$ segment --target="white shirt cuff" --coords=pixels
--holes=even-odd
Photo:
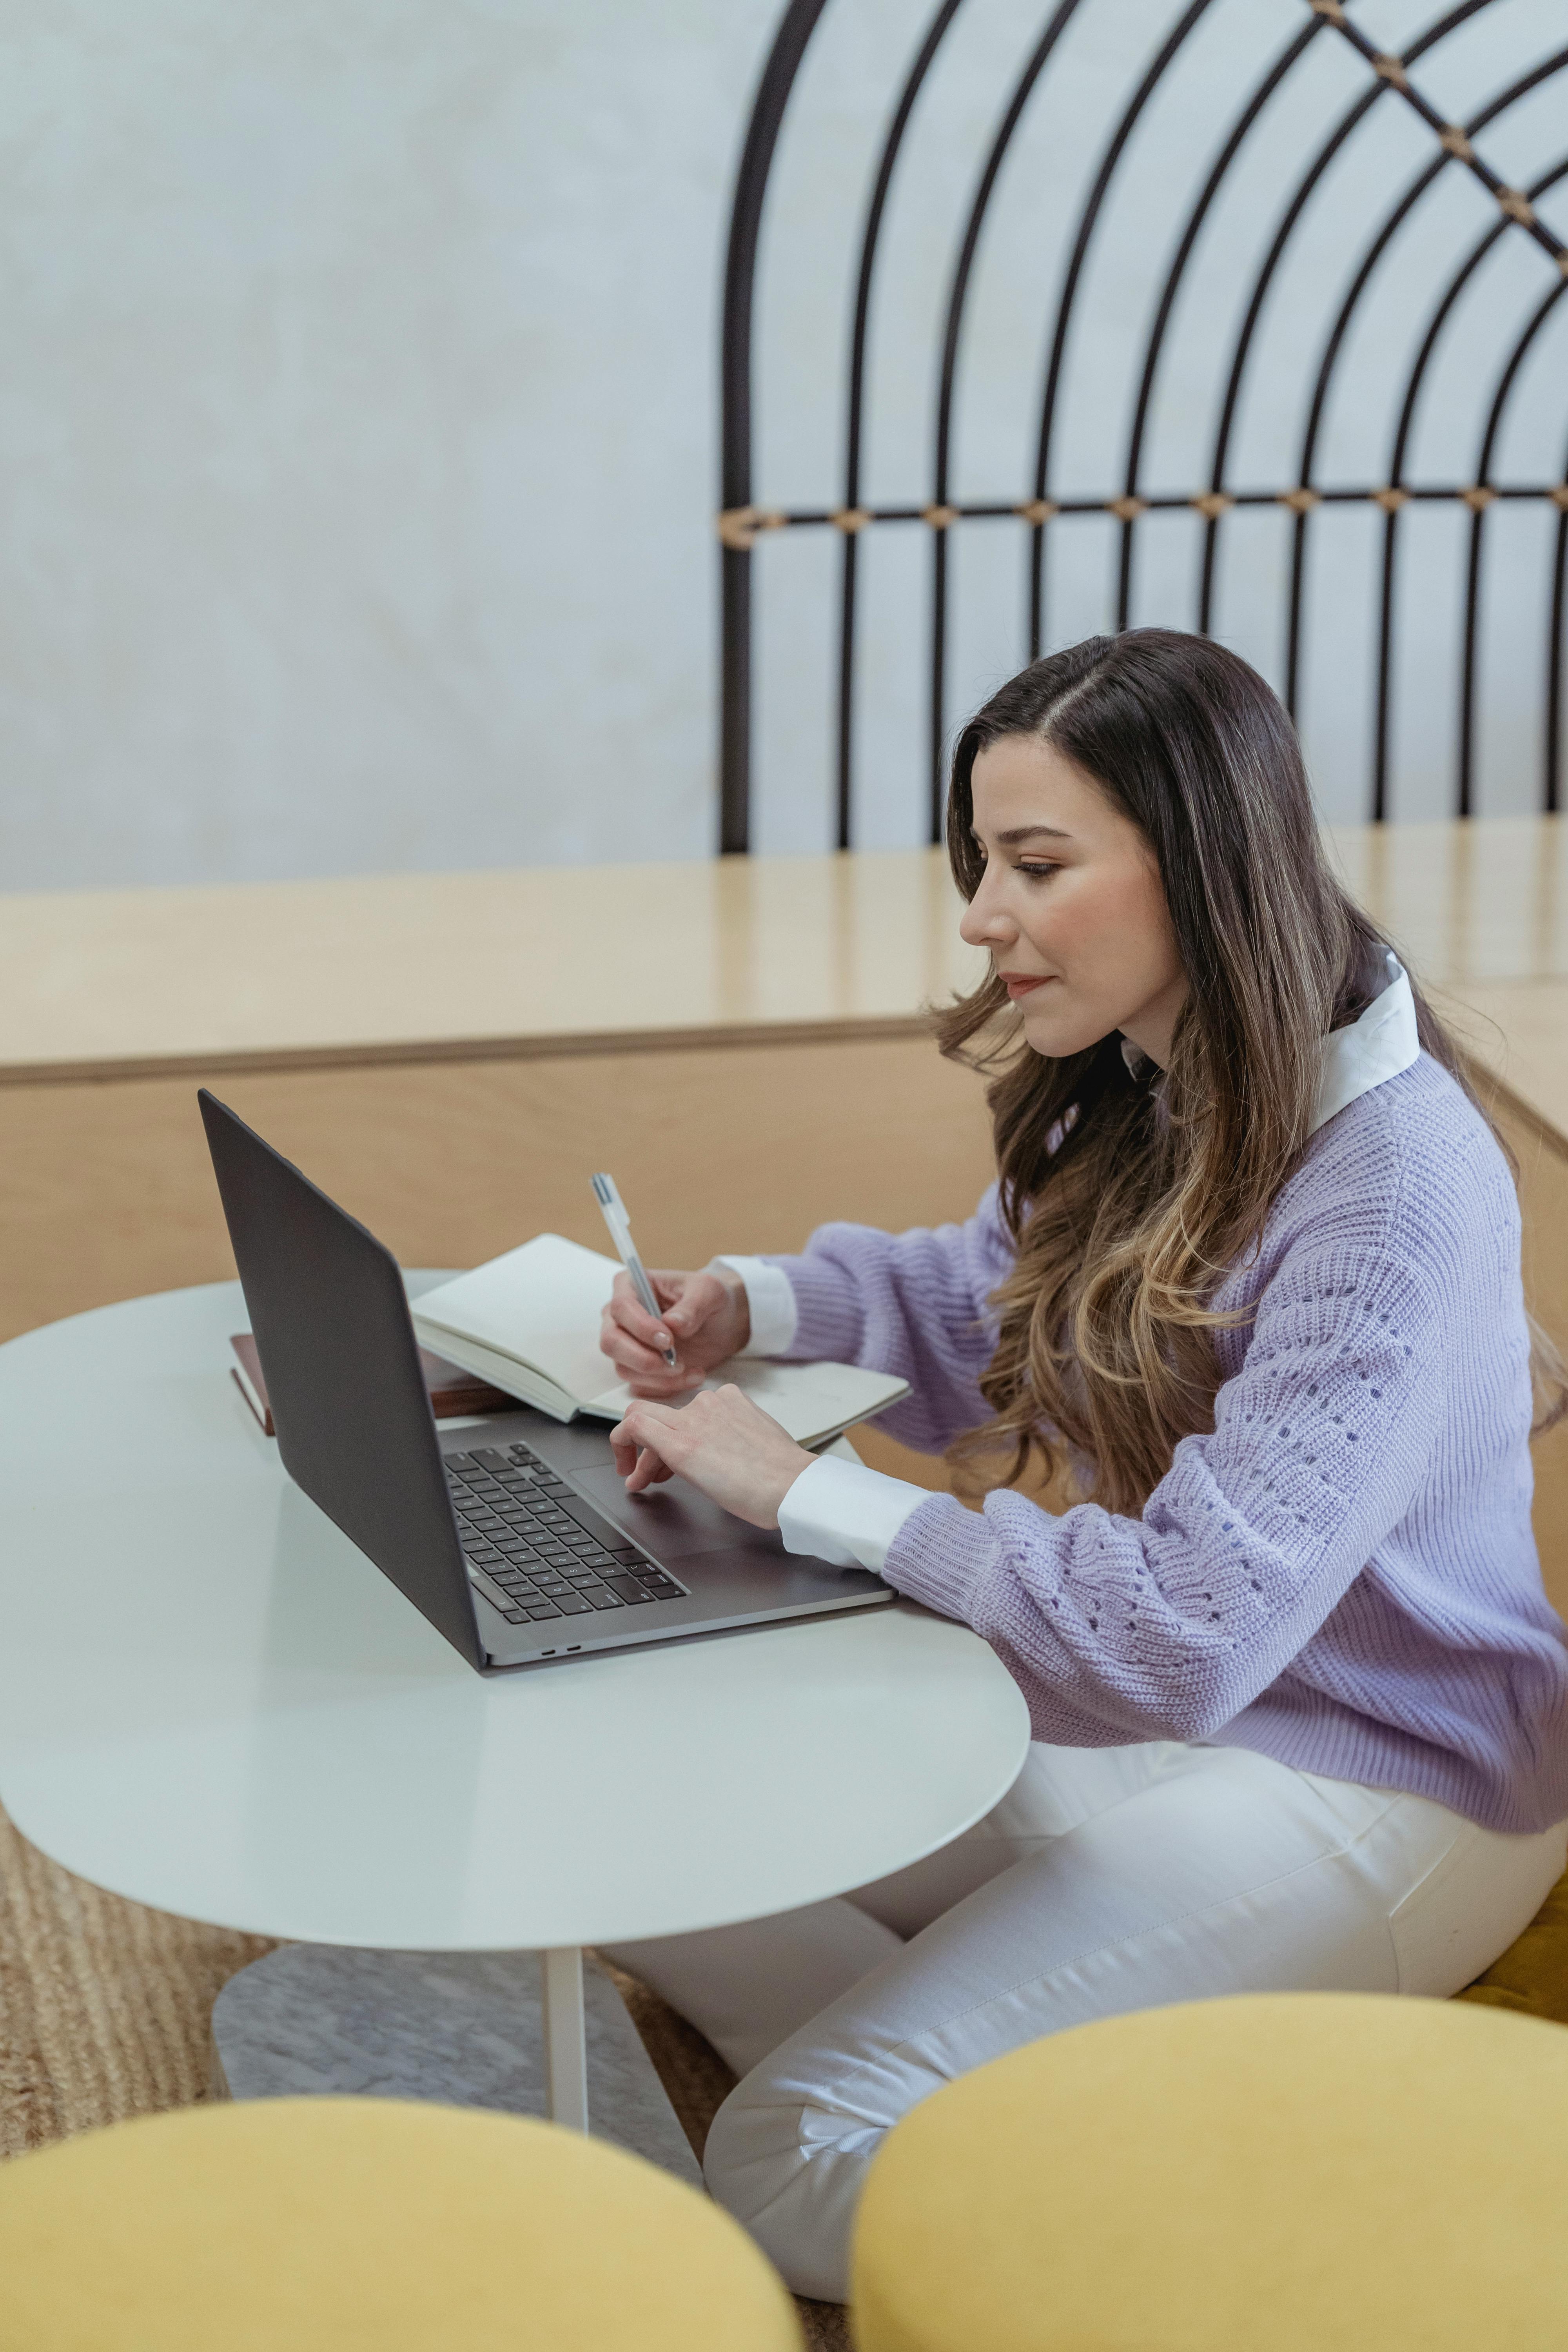
[[[924,1488],[842,1459],[821,1456],[802,1473],[788,1489],[779,1509],[779,1527],[786,1550],[839,1566],[858,1565],[881,1574],[890,1545],[911,1512],[930,1497]]]
[[[750,1312],[750,1339],[740,1353],[743,1357],[770,1357],[783,1354],[794,1341],[798,1322],[798,1311],[793,1289],[785,1271],[756,1256],[722,1255],[714,1261],[738,1273],[745,1288]]]

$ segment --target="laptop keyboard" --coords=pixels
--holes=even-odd
[[[604,1613],[686,1596],[688,1590],[630,1542],[602,1541],[572,1510],[583,1507],[568,1485],[524,1444],[446,1454],[444,1462],[465,1556],[508,1600],[501,1612],[512,1623]]]

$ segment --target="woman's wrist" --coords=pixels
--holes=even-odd
[[[749,1297],[743,1278],[736,1268],[715,1257],[702,1270],[721,1283],[728,1297],[735,1342],[728,1352],[734,1354],[744,1349],[751,1339],[751,1316]]]

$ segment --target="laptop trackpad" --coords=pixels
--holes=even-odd
[[[705,1552],[747,1550],[772,1557],[787,1557],[778,1532],[756,1528],[726,1511],[679,1477],[635,1496],[626,1496],[620,1474],[611,1465],[569,1474],[570,1483],[605,1516],[647,1549],[668,1561]]]

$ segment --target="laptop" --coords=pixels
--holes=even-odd
[[[286,1471],[302,1490],[478,1671],[529,1666],[749,1627],[886,1605],[894,1596],[877,1576],[786,1553],[779,1534],[749,1527],[677,1478],[645,1496],[627,1497],[602,1423],[559,1423],[521,1404],[477,1426],[441,1428],[432,1415],[401,1272],[390,1251],[204,1087],[199,1104]]]

